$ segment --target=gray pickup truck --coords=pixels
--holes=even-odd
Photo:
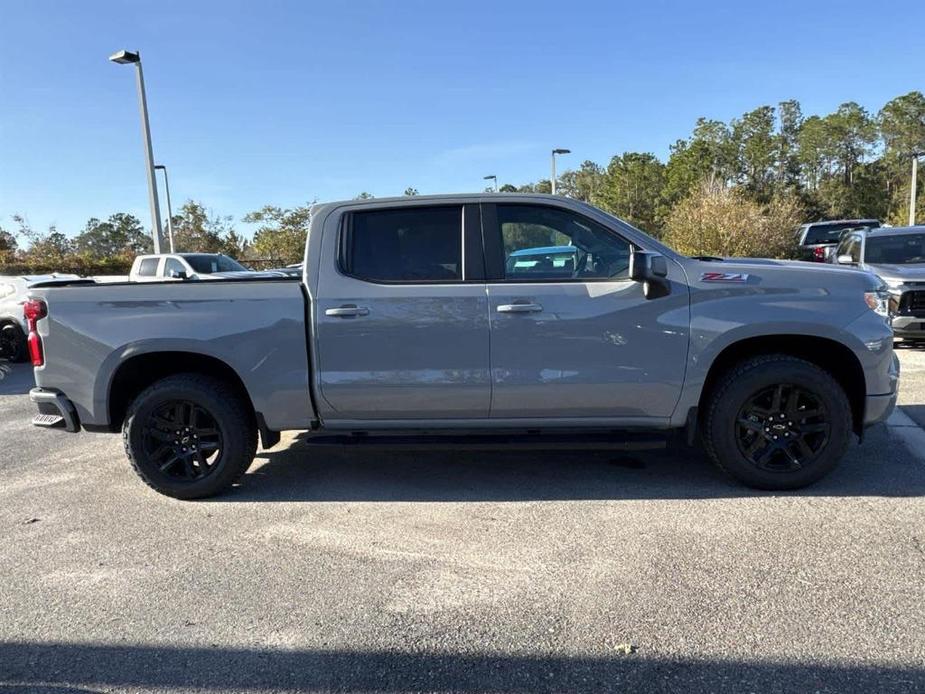
[[[237,481],[252,463],[259,442],[273,446],[283,430],[306,430],[306,442],[328,439],[365,443],[463,444],[556,446],[640,445],[682,432],[690,445],[699,439],[718,466],[749,486],[790,490],[816,481],[838,464],[853,435],[889,416],[897,395],[898,369],[887,312],[888,292],[872,274],[854,269],[798,262],[683,257],[632,226],[587,204],[554,196],[485,194],[329,203],[313,208],[301,278],[245,279],[34,288],[25,308],[37,387],[30,393],[39,410],[35,425],[71,430],[122,432],[128,459],[142,479],[157,491],[180,499],[213,495]]]

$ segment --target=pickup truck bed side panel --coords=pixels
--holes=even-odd
[[[37,385],[58,388],[74,402],[83,425],[108,425],[108,392],[114,375],[123,361],[142,354],[165,351],[189,352],[217,358],[232,368],[242,380],[255,407],[271,430],[306,429],[315,417],[310,401],[304,297],[299,282],[291,280],[251,281],[176,282],[37,289],[31,293],[45,299],[49,308],[49,318],[40,322],[40,333],[45,337],[46,365],[35,370]]]

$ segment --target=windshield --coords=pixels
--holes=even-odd
[[[925,234],[903,234],[905,235],[882,236],[869,236],[866,242],[865,251],[865,262],[871,264],[910,264],[925,263]]]
[[[244,267],[228,256],[217,254],[199,254],[195,255],[184,255],[183,257],[196,273],[209,274],[224,272],[247,271]]]

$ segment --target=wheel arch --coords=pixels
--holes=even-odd
[[[247,388],[238,373],[228,363],[217,357],[200,353],[181,351],[155,351],[138,354],[122,361],[115,370],[108,386],[106,399],[107,409],[108,429],[115,432],[121,427],[130,404],[143,390],[157,381],[172,375],[184,373],[194,373],[210,376],[228,384],[247,406],[263,436],[266,430],[262,417],[256,410]]]
[[[723,374],[745,359],[770,354],[782,354],[799,358],[811,363],[832,375],[845,391],[851,407],[853,428],[857,435],[862,433],[867,386],[862,364],[851,348],[835,339],[813,335],[795,334],[782,334],[746,337],[725,346],[712,362],[703,384],[698,405],[698,412],[705,412],[705,405]]]

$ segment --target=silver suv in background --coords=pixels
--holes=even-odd
[[[851,265],[873,272],[885,282],[891,295],[892,324],[895,336],[910,339],[925,339],[925,226],[914,226],[852,231],[845,234],[829,262],[845,265]]]
[[[858,229],[872,229],[881,227],[880,221],[875,219],[841,219],[802,224],[797,231],[798,259],[815,262],[828,262],[832,256],[835,248],[846,231]]]

